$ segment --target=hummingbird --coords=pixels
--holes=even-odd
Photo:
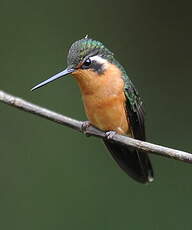
[[[67,68],[61,72],[40,83],[30,90],[34,90],[43,86],[55,80],[70,74],[76,79],[80,89],[86,114],[91,125],[92,125],[99,129],[109,133],[110,131],[144,141],[146,140],[144,120],[144,112],[141,97],[121,64],[115,59],[114,54],[99,41],[93,39],[86,36],[86,37],[75,42],[70,47],[67,58]],[[120,167],[123,170],[132,178],[138,182],[146,184],[144,183],[153,182],[153,171],[148,154],[143,151],[113,142],[106,138],[104,139],[104,143],[114,159]]]

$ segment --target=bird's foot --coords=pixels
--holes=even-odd
[[[82,133],[83,133],[88,137],[91,135],[87,133],[87,128],[91,126],[91,123],[88,121],[84,121],[82,124],[81,129]]]
[[[115,131],[109,131],[105,133],[105,139],[109,140],[113,138],[116,133]]]

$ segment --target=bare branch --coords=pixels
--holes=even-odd
[[[0,101],[4,103],[20,109],[37,115],[45,118],[62,125],[67,126],[74,129],[75,130],[83,133],[82,127],[83,123],[82,121],[78,121],[74,119],[65,116],[49,110],[33,104],[22,99],[11,95],[6,93],[2,91],[0,91]],[[177,150],[153,144],[146,142],[140,141],[126,136],[118,135],[120,134],[115,134],[114,136],[109,139],[113,141],[129,146],[139,149],[141,149],[147,152],[163,156],[190,163],[192,163],[192,154],[187,152]],[[102,131],[92,126],[91,126],[86,129],[87,134],[101,138],[105,138],[105,132]]]

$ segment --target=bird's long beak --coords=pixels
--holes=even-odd
[[[35,90],[55,80],[60,78],[73,72],[74,72],[74,69],[72,68],[66,68],[65,70],[57,74],[42,82],[32,88],[31,91]]]

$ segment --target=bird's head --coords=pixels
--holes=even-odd
[[[67,60],[67,68],[63,71],[53,76],[47,80],[42,82],[31,89],[34,90],[43,86],[57,79],[67,75],[70,74],[79,79],[91,78],[91,77],[104,74],[107,68],[108,64],[112,62],[113,60],[113,53],[106,48],[101,42],[91,39],[91,38],[86,37],[73,43],[70,49],[69,50]]]

